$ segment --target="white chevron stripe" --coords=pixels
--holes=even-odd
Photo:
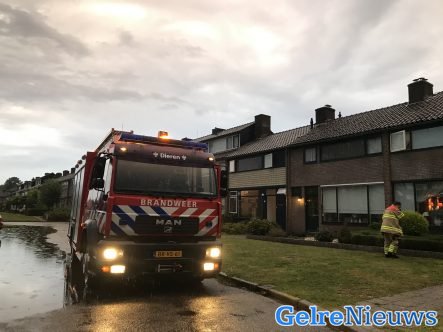
[[[113,213],[112,218],[112,223],[113,223],[123,231],[126,235],[130,235],[131,236],[136,235],[136,234],[133,230],[129,225],[119,225],[119,222],[120,218],[117,214]]]
[[[199,220],[200,222],[204,220],[205,219],[215,211],[215,209],[207,209],[199,216]]]

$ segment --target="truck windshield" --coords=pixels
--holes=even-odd
[[[216,189],[215,172],[213,168],[180,166],[161,164],[155,164],[124,160],[117,160],[117,168],[114,189],[116,192],[149,194],[156,195],[168,195],[172,196],[176,195],[185,196],[215,196],[217,192]]]

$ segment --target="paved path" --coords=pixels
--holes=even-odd
[[[410,311],[416,311],[423,310],[425,311],[434,310],[439,313],[439,325],[431,331],[443,331],[443,285],[439,285],[418,290],[402,293],[392,296],[379,298],[359,303],[361,305],[369,305],[372,307],[371,311],[373,312],[378,310],[387,311],[401,311],[405,310]],[[379,329],[371,328],[359,328],[358,331],[380,331]],[[397,329],[403,331],[417,331],[416,327],[412,328]]]

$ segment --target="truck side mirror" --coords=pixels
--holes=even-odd
[[[90,184],[89,189],[100,189],[104,188],[104,180],[103,180],[106,163],[106,158],[102,157],[97,157],[99,158],[96,158],[94,166],[92,170],[91,180]]]
[[[220,175],[220,194],[222,197],[226,197],[227,196],[228,188],[228,178],[226,170],[221,170]]]
[[[96,178],[92,179],[91,187],[94,189],[103,189],[104,187],[104,179],[102,178]]]

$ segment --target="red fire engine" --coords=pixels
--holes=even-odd
[[[199,280],[216,276],[221,268],[221,244],[219,240],[221,231],[221,194],[225,194],[226,177],[214,160],[214,156],[208,152],[206,144],[189,141],[168,139],[166,132],[160,132],[158,137],[141,136],[128,132],[112,130],[95,151],[89,152],[77,163],[74,182],[74,197],[68,234],[71,247],[72,264],[80,267],[85,286],[97,285],[100,280],[123,276],[128,279],[143,276],[175,275],[186,276]]]

